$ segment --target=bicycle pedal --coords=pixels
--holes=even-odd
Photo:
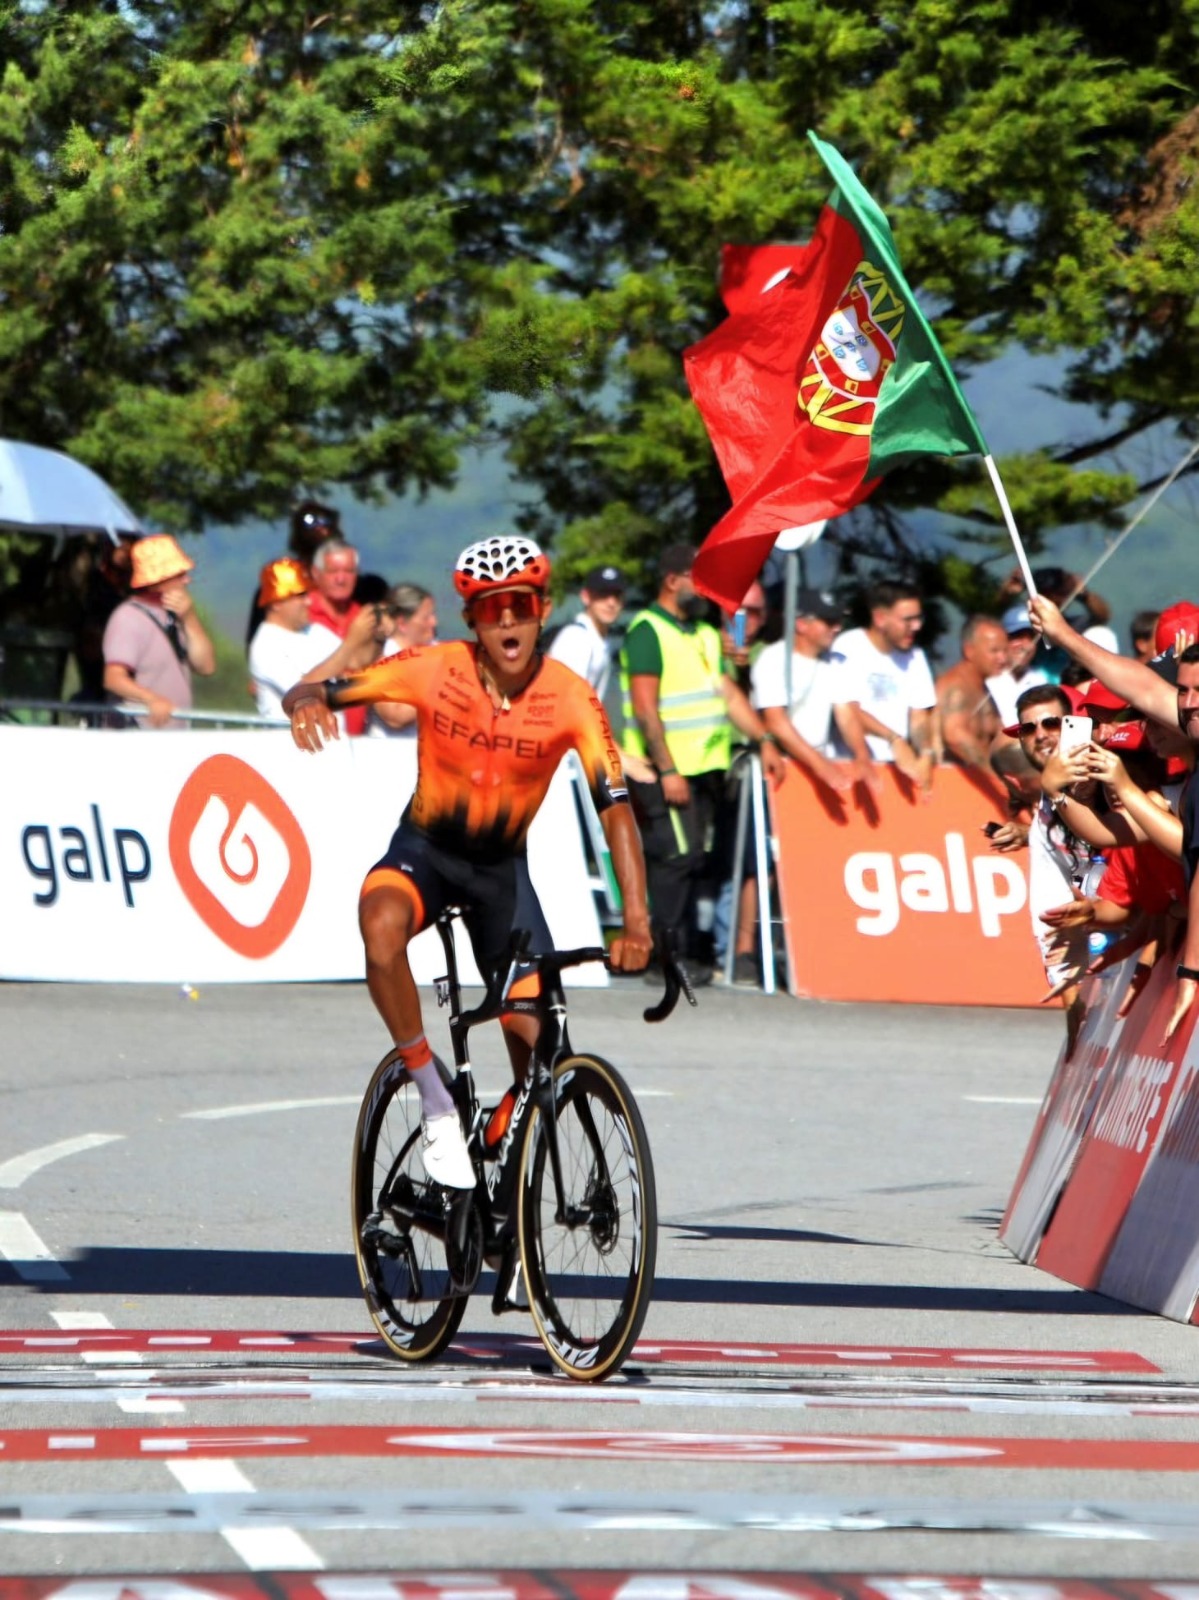
[[[360,1241],[364,1246],[372,1247],[393,1258],[397,1258],[405,1253],[408,1247],[408,1236],[400,1230],[391,1216],[383,1212],[373,1212],[365,1218],[360,1231]]]

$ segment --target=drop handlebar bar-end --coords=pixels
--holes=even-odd
[[[696,1007],[697,1001],[683,965],[674,948],[672,939],[666,933],[660,933],[656,940],[657,953],[664,977],[664,991],[662,999],[654,1006],[644,1010],[643,1017],[646,1022],[653,1023],[664,1021],[674,1011],[681,993],[685,995],[690,1006]]]

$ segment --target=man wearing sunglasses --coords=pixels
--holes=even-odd
[[[335,709],[393,700],[417,711],[417,782],[390,846],[363,883],[359,909],[369,991],[420,1094],[424,1129],[422,1155],[428,1176],[450,1187],[473,1188],[474,1175],[453,1104],[433,1063],[407,954],[410,941],[449,904],[461,904],[480,971],[490,972],[506,954],[513,926],[531,930],[534,950],[553,944],[527,874],[527,832],[564,754],[572,748],[580,757],[612,856],[624,906],[624,927],[609,949],[614,969],[640,972],[651,954],[644,862],[617,749],[602,709],[589,685],[567,667],[540,654],[539,637],[549,611],[550,562],[532,541],[516,536],[486,539],[470,546],[459,557],[453,577],[473,639],[411,649],[341,680],[297,684],[283,699],[298,747],[315,752],[336,733]],[[511,1013],[502,1020],[515,1074],[524,1075],[537,1019]]]
[[[1060,783],[1046,782],[1028,830],[1029,866],[1029,904],[1033,933],[1039,945],[1049,988],[1057,988],[1069,974],[1087,966],[1088,928],[1049,928],[1042,919],[1045,913],[1060,907],[1065,899],[1086,893],[1094,862],[1092,848],[1070,830],[1068,815],[1063,815]],[[1046,683],[1026,689],[1017,700],[1017,723],[1004,727],[1004,734],[1018,738],[1027,760],[1039,773],[1062,779],[1057,760],[1063,716],[1074,713],[1077,705],[1069,689]],[[1060,995],[1066,1013],[1068,1038],[1073,1039],[1082,1020],[1078,985],[1074,983]]]

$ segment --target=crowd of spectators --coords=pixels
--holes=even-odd
[[[629,576],[613,563],[599,563],[582,580],[569,621],[546,634],[547,650],[588,680],[612,721],[644,840],[653,914],[685,954],[694,983],[705,983],[727,965],[737,983],[760,982],[761,909],[755,840],[747,833],[736,861],[740,791],[753,752],[771,784],[796,767],[840,805],[854,790],[877,803],[888,763],[900,774],[915,804],[935,786],[937,767],[953,763],[993,797],[1001,818],[987,828],[995,852],[1027,852],[1030,911],[1050,994],[1061,999],[1072,1033],[1080,1021],[1079,984],[1085,972],[1137,948],[1139,973],[1128,1006],[1159,955],[1180,949],[1199,836],[1199,796],[1187,822],[1186,785],[1196,755],[1180,700],[1192,675],[1199,703],[1199,608],[1184,602],[1134,616],[1122,656],[1106,602],[1060,568],[1034,573],[1039,599],[1029,602],[1015,573],[1000,586],[992,612],[965,618],[957,658],[936,677],[921,644],[924,598],[910,582],[881,580],[859,595],[859,626],[830,591],[801,586],[793,598],[793,636],[784,640],[780,586],[754,582],[736,613],[716,613],[694,590],[694,547],[676,543],[659,557],[653,598],[629,614]],[[293,514],[287,553],[265,564],[251,603],[247,642],[248,680],[260,715],[280,721],[282,695],[294,682],[340,674],[437,637],[437,598],[418,584],[365,573],[334,509],[308,500]],[[114,704],[103,725],[171,727],[191,705],[192,676],[213,672],[214,654],[189,592],[193,562],[167,534],[107,546],[92,567],[76,649],[83,701]],[[345,712],[346,734],[409,738],[416,732],[410,708],[385,705]],[[1064,750],[1063,721],[1089,717],[1092,737]],[[145,714],[123,718],[115,702]]]

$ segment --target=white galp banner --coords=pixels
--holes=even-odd
[[[415,783],[415,741],[403,739],[341,739],[316,756],[298,751],[287,730],[205,733],[2,727],[0,745],[0,979],[201,983],[346,979],[364,975],[356,906],[363,877],[384,852]],[[565,766],[557,774],[529,837],[531,874],[558,949],[602,943],[570,778]],[[428,983],[445,968],[438,934],[431,928],[413,942],[412,963],[417,982]],[[478,980],[464,935],[457,941],[464,981]],[[594,965],[570,975],[576,983],[604,983],[604,969]]]

